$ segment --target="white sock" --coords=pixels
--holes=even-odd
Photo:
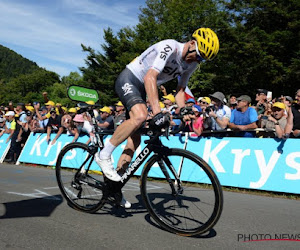
[[[109,142],[111,141],[107,141],[105,144],[104,148],[100,151],[99,156],[100,159],[110,159],[111,157],[112,152],[113,152],[116,147],[115,145],[114,147],[114,145]]]

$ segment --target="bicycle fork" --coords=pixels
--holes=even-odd
[[[182,189],[180,178],[176,172],[175,168],[174,167],[170,161],[168,157],[163,157],[160,157],[157,162],[158,162],[159,166],[161,169],[166,178],[174,196],[175,196],[179,195],[183,193],[183,187]],[[169,169],[175,178],[175,181],[173,182],[167,170],[166,165],[167,165],[168,169]],[[176,189],[175,185],[176,187],[177,185],[177,191]],[[165,165],[164,163],[166,163],[167,164]]]

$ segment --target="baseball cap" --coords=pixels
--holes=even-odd
[[[198,99],[198,103],[199,102],[202,100],[209,104],[211,104],[211,99],[208,97],[202,97]]]
[[[194,103],[195,105],[195,99],[191,98],[190,98],[185,102],[188,103]]]
[[[257,89],[257,93],[259,94],[263,93],[263,94],[267,95],[268,91],[269,90],[263,89]]]
[[[195,109],[195,111],[201,112],[202,110],[200,106],[198,105],[193,105],[193,107],[191,108]]]
[[[217,99],[223,103],[224,103],[225,95],[221,92],[216,92],[211,95],[208,95],[212,98],[213,98]]]
[[[7,116],[15,116],[15,112],[13,111],[9,111],[4,115]]]
[[[170,94],[166,96],[163,96],[163,98],[169,100],[173,103],[175,103],[175,97],[171,94]]]
[[[121,101],[119,101],[114,105],[117,106],[124,106]]]
[[[236,99],[238,100],[236,101],[248,101],[246,102],[251,103],[252,100],[251,99],[248,95],[242,95]]]
[[[33,106],[25,106],[26,109],[32,112],[34,112],[34,110],[35,110]]]
[[[67,111],[70,113],[77,113],[77,109],[75,108],[71,108]]]
[[[55,103],[52,101],[47,101],[49,102],[45,103],[46,107],[48,105],[55,106]]]
[[[111,109],[109,107],[105,106],[101,109],[100,110],[101,112],[105,112],[109,114],[111,113]]]
[[[93,105],[95,105],[95,102],[91,100],[90,101],[86,101],[86,104]]]
[[[275,102],[272,106],[272,107],[276,107],[281,109],[285,109],[286,107],[284,103],[280,102]]]
[[[289,96],[285,96],[285,99],[289,101],[291,104],[293,102],[293,98]]]

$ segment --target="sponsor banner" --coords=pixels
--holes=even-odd
[[[203,158],[213,169],[217,175],[222,185],[229,186],[262,190],[300,194],[300,155],[299,140],[295,139],[282,140],[263,138],[233,138],[227,137],[222,139],[214,138],[198,138],[190,137],[187,143],[187,149]],[[64,134],[60,136],[56,143],[53,145],[46,143],[46,134],[31,134],[18,160],[22,162],[54,166],[58,155],[62,148],[73,140],[73,137]],[[185,136],[171,136],[168,141],[165,137],[161,137],[164,145],[176,148],[184,148],[185,144]],[[123,142],[113,153],[113,161],[115,166],[127,142]],[[78,142],[84,143],[88,140],[88,136],[79,137]],[[71,167],[76,154],[74,153],[68,157]],[[141,152],[145,145],[143,142],[136,152],[135,156]],[[92,170],[99,170],[97,164],[93,163]],[[137,170],[136,175],[140,175],[142,171],[142,166]],[[63,165],[69,167],[69,162],[64,162]],[[144,136],[142,142],[150,137]],[[104,141],[108,140],[111,136],[107,136]],[[189,174],[182,172],[183,177]],[[51,137],[52,139],[56,136],[52,133]]]
[[[300,141],[296,139],[281,140],[269,138],[233,138],[227,137],[222,139],[214,138],[207,139],[201,138],[190,138],[187,145],[187,149],[195,153],[204,159],[213,169],[216,173],[222,185],[245,188],[281,192],[295,193],[300,194],[300,149],[299,145]]]
[[[0,162],[1,164],[4,160],[8,151],[9,151],[10,145],[10,140],[7,144],[6,141],[9,136],[9,134],[3,134],[0,138]]]
[[[71,100],[76,101],[85,102],[89,101],[93,101],[96,103],[99,99],[98,92],[95,90],[83,87],[77,86],[70,86],[68,89],[68,96]]]

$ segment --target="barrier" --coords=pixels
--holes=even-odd
[[[2,163],[3,162],[5,158],[7,153],[8,153],[10,146],[10,140],[7,144],[6,141],[9,136],[9,134],[3,134],[0,138],[0,163]]]
[[[293,139],[283,140],[268,138],[234,138],[229,137],[219,138],[204,138],[192,137],[178,136],[172,136],[169,141],[164,136],[162,140],[164,144],[179,148],[184,148],[184,147],[200,156],[211,165],[218,177],[222,185],[236,187],[279,192],[300,194],[300,158],[299,139]],[[61,135],[54,145],[46,143],[46,134],[35,134],[31,133],[21,154],[18,161],[27,163],[31,163],[45,165],[55,165],[57,157],[62,147],[73,140],[73,136]],[[125,142],[113,152],[113,161],[117,161],[126,143]],[[84,143],[88,140],[88,136],[79,137],[78,141]],[[142,144],[137,150],[137,154],[145,146]],[[136,175],[141,175],[142,167],[136,173]],[[97,167],[94,162],[92,169]],[[75,155],[69,158],[71,162]],[[110,139],[108,135],[105,140]],[[142,140],[148,138],[146,135]],[[52,140],[55,134],[51,135]]]

